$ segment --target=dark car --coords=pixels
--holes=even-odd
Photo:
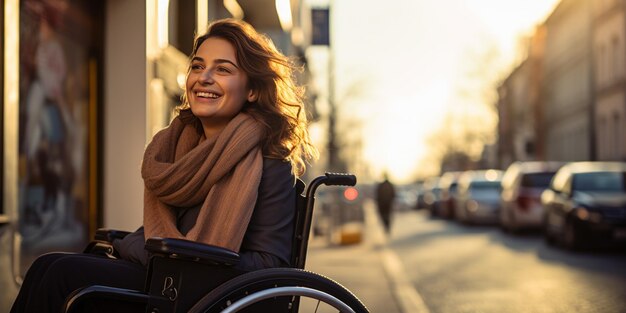
[[[592,243],[598,245],[626,243],[626,162],[574,162],[565,165],[556,173],[548,189],[542,193],[541,199],[544,210],[544,233],[548,243],[560,242],[565,246],[572,249],[585,247]]]
[[[439,182],[440,192],[440,198],[439,205],[436,211],[435,210],[435,215],[445,218],[450,219],[454,218],[456,198],[457,194],[458,179],[463,172],[459,171],[450,171],[443,174]]]
[[[434,217],[436,213],[439,209],[440,203],[440,194],[441,190],[439,184],[440,177],[430,177],[424,182],[424,186],[423,193],[424,191],[423,200],[425,204],[425,208],[430,212],[430,215]]]

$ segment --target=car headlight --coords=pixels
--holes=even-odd
[[[599,222],[602,220],[602,216],[600,213],[591,211],[586,208],[582,207],[579,207],[575,209],[575,216],[581,220],[586,221]]]

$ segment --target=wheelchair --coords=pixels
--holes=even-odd
[[[76,291],[66,299],[62,312],[76,312],[91,301],[117,301],[131,303],[143,308],[143,312],[159,313],[168,312],[299,312],[305,309],[317,312],[321,308],[332,309],[336,312],[367,313],[368,309],[353,293],[332,279],[304,269],[311,225],[316,191],[320,185],[333,186],[352,186],[356,184],[356,176],[347,174],[327,173],[312,180],[305,192],[305,184],[298,179],[296,185],[296,212],[290,267],[265,269],[241,273],[231,267],[238,262],[239,255],[232,251],[219,247],[186,240],[169,238],[148,238],[145,248],[151,253],[144,290],[133,290],[95,285],[85,287]],[[85,249],[85,253],[97,253],[113,256],[111,241],[122,238],[130,232],[100,229],[91,243]],[[209,266],[220,266],[219,275],[214,271],[206,271]]]

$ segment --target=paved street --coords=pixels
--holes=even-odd
[[[540,234],[507,235],[494,226],[464,226],[450,221],[430,219],[425,212],[410,211],[396,214],[391,237],[387,246],[399,255],[407,275],[431,312],[626,312],[626,253],[603,251],[576,253],[548,246],[544,242]]]
[[[394,297],[392,284],[387,278],[384,267],[381,265],[379,253],[366,244],[342,247],[338,246],[330,247],[319,241],[315,241],[309,249],[309,256],[308,269],[329,277],[343,285],[356,295],[368,308],[372,312],[398,313],[402,312]]]
[[[347,288],[358,297],[368,308],[372,312],[396,313],[405,312],[423,312],[423,310],[415,309],[413,307],[407,308],[407,304],[398,301],[398,284],[385,259],[386,252],[390,252],[385,247],[385,237],[379,220],[371,203],[367,203],[365,210],[366,212],[365,225],[363,225],[363,235],[361,243],[352,245],[332,245],[323,237],[313,237],[309,246],[307,260],[307,269],[332,278]]]
[[[575,253],[547,246],[540,235],[531,233],[514,236],[502,233],[496,226],[463,226],[451,221],[430,219],[424,212],[409,211],[395,214],[391,236],[386,239],[371,203],[366,203],[366,222],[363,241],[358,245],[340,246],[329,245],[323,238],[314,238],[310,244],[307,268],[335,279],[357,295],[373,313],[464,312],[626,312],[626,253],[606,251]]]

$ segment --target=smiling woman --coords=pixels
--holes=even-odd
[[[144,183],[143,226],[123,238],[113,241],[114,253],[107,255],[54,253],[40,256],[30,268],[11,312],[57,312],[68,295],[80,287],[93,284],[142,290],[149,256],[145,246],[146,239],[154,237],[179,238],[225,248],[240,253],[239,263],[232,268],[212,267],[215,280],[233,276],[256,269],[289,266],[295,213],[296,177],[304,173],[306,161],[316,156],[316,150],[310,143],[301,89],[293,80],[294,65],[274,47],[272,42],[243,21],[227,19],[212,23],[206,33],[196,39],[190,61],[182,104],[170,125],[156,134],[145,150],[141,173]],[[105,311],[120,311],[119,304],[107,302]]]
[[[236,63],[236,53],[234,48],[228,41],[218,38],[208,38],[200,44],[192,60],[187,79],[186,88],[186,98],[193,114],[201,121],[205,136],[209,138],[225,127],[232,118],[241,111],[244,103],[256,101],[257,95],[255,91],[249,88],[247,75],[239,67]]]

